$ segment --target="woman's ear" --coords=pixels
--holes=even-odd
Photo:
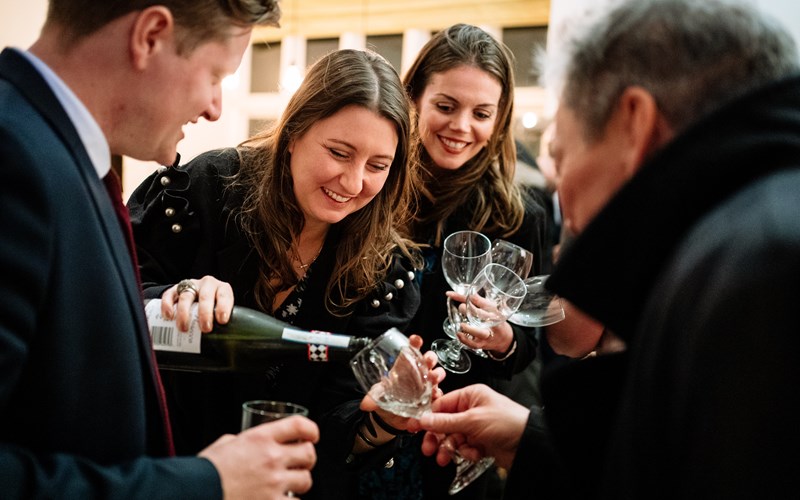
[[[175,39],[175,26],[173,16],[169,9],[163,6],[157,5],[146,8],[138,13],[131,29],[129,45],[132,61],[136,69],[141,70],[145,69],[153,58],[167,50],[173,50],[177,52],[177,43]]]

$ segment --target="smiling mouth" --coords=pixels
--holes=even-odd
[[[342,196],[324,187],[322,189],[325,194],[330,198],[339,203],[344,203],[350,200],[352,198]]]
[[[457,141],[443,137],[444,136],[438,136],[443,145],[447,148],[454,151],[459,152],[466,148],[470,143],[462,141]]]

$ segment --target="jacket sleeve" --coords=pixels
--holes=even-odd
[[[31,450],[0,444],[0,488],[5,499],[60,498],[66,499],[81,498],[99,498],[111,500],[144,499],[150,500],[179,498],[222,499],[222,488],[216,469],[207,459],[196,457],[183,457],[161,458],[141,457],[128,462],[116,464],[100,464],[78,456],[59,453],[41,454]]]
[[[145,179],[132,194],[128,202],[137,250],[145,298],[159,298],[165,289],[184,278],[198,278],[203,274],[214,274],[215,254],[216,246],[224,242],[224,226],[221,222],[225,216],[224,180],[234,169],[238,169],[238,156],[234,148],[205,152],[185,165],[162,167]]]
[[[507,500],[526,500],[530,498],[541,498],[545,499],[556,498],[567,500],[577,497],[568,482],[561,463],[550,438],[545,420],[543,409],[535,406],[531,408],[529,419],[520,441],[514,461],[509,473],[505,486],[503,498]]]

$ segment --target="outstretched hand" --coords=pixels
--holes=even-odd
[[[483,456],[493,456],[499,465],[508,468],[513,462],[521,438],[529,417],[529,409],[481,384],[476,384],[445,394],[433,403],[432,413],[428,413],[410,425],[413,430],[418,425],[420,429],[427,431],[422,444],[423,454],[430,456],[436,454],[437,463],[444,466],[451,460],[452,454],[449,448],[456,448],[465,458],[476,460]]]
[[[402,430],[410,430],[409,426],[413,419],[402,417],[383,410],[379,407],[372,397],[368,394],[361,400],[360,409],[365,412],[376,411],[384,421],[393,427]],[[431,382],[433,388],[432,393],[432,400],[435,400],[442,396],[442,391],[438,386],[445,377],[446,373],[442,367],[436,367],[438,359],[434,352],[430,351],[423,354],[423,358],[428,368],[428,376]],[[421,337],[417,335],[409,335],[409,342],[412,347],[419,349],[422,347],[423,341]],[[418,426],[414,427],[413,431],[418,431]]]

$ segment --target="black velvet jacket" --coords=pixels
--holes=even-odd
[[[570,477],[562,486],[573,486],[580,497],[633,498],[780,498],[795,496],[799,485],[797,450],[800,440],[796,419],[800,404],[797,388],[800,377],[795,353],[800,346],[797,317],[800,289],[800,77],[766,86],[730,103],[675,138],[640,169],[564,253],[547,286],[604,323],[628,343],[628,353],[573,363],[544,376],[543,393],[547,423]],[[531,427],[524,437],[509,483],[521,498],[533,472],[528,452],[542,436]]]
[[[257,276],[257,255],[235,221],[235,213],[242,203],[242,194],[226,187],[226,179],[238,171],[240,159],[233,148],[204,153],[184,166],[165,167],[153,174],[132,194],[129,203],[146,299],[160,296],[164,289],[182,279],[211,275],[232,285],[237,304],[258,308],[252,294]],[[239,432],[241,403],[248,399],[277,399],[291,401],[308,407],[312,418],[320,425],[321,440],[317,448],[318,463],[314,470],[314,488],[307,498],[344,498],[354,479],[357,466],[382,466],[391,455],[394,443],[346,465],[361,414],[357,407],[363,395],[347,363],[309,363],[266,367],[264,375],[234,373],[222,374],[168,372],[163,370],[177,444],[185,453],[195,453],[225,432]],[[335,225],[330,230],[320,254],[309,270],[301,307],[291,323],[298,327],[361,336],[376,337],[392,326],[404,330],[419,305],[419,290],[412,267],[403,259],[397,257],[389,273],[371,295],[357,304],[349,316],[334,316],[325,306],[325,290],[334,266],[336,249],[340,235]]]

